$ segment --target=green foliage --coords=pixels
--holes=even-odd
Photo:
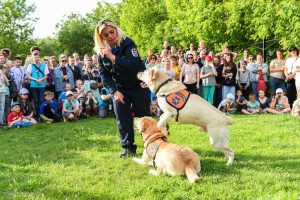
[[[65,19],[60,22],[57,26],[58,31],[56,35],[56,39],[58,44],[58,51],[61,53],[65,53],[69,55],[73,54],[75,52],[79,53],[81,55],[87,54],[91,54],[93,51],[94,42],[93,40],[94,26],[92,26],[87,18],[82,16],[78,14],[71,14]]]
[[[288,115],[277,116],[273,115],[256,115],[250,116],[238,115],[234,116],[235,124],[230,126],[230,146],[236,153],[236,158],[233,166],[227,168],[224,155],[215,151],[210,145],[207,134],[200,133],[196,126],[170,123],[170,142],[192,148],[201,158],[200,182],[194,185],[189,184],[185,176],[172,177],[165,175],[154,177],[148,173],[153,167],[139,165],[130,159],[118,159],[118,154],[121,150],[115,119],[105,119],[93,118],[76,123],[39,124],[33,127],[10,130],[0,130],[0,199],[119,199],[279,199],[300,199],[300,190],[299,186],[300,178],[299,170],[300,160],[299,120]],[[140,158],[143,150],[143,145],[140,135],[136,133],[136,142],[138,146],[138,153]]]
[[[61,52],[57,50],[59,49],[58,46],[56,39],[49,37],[46,38],[37,39],[36,41],[36,45],[42,49],[42,53],[41,51],[42,56],[58,56]]]
[[[12,56],[16,55],[20,55],[25,58],[28,53],[29,55],[29,48],[33,43],[32,34],[34,29],[32,25],[37,19],[31,16],[35,9],[35,5],[26,5],[26,0],[0,0],[0,28],[1,32],[0,43],[0,47],[2,48],[6,47],[12,49]]]

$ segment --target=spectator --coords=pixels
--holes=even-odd
[[[145,61],[144,60],[146,66],[150,64],[151,58],[152,60],[154,55],[155,56],[152,50],[150,50],[152,49],[148,50],[148,53],[146,58]]]
[[[177,53],[178,60],[179,59],[183,59],[184,61],[185,57],[184,59],[184,54],[182,49],[183,48],[179,47]]]
[[[3,48],[2,50],[1,48],[1,53],[4,55],[5,59],[5,63],[3,64],[5,64],[9,67],[11,67],[11,63],[12,64],[10,60],[9,59],[11,55],[11,50],[8,48]]]
[[[67,122],[69,120],[74,120],[78,121],[79,119],[80,113],[79,106],[79,102],[75,99],[72,91],[68,91],[66,94],[67,98],[63,104],[63,116],[64,122]]]
[[[27,77],[25,68],[22,65],[21,67],[22,61],[21,57],[17,56],[13,58],[14,62],[14,66],[11,69],[11,75],[13,82],[12,80],[13,88],[13,93],[14,101],[18,100],[16,98],[20,89],[23,88],[24,84],[25,81]]]
[[[21,88],[19,92],[19,102],[21,109],[21,111],[23,115],[23,121],[26,122],[32,122],[32,124],[37,124],[37,121],[33,118],[34,112],[33,106],[29,100],[29,91],[25,88]]]
[[[170,54],[169,56],[169,50],[165,49],[163,49],[161,53],[161,56],[163,63],[165,59],[168,58],[169,58]]]
[[[259,90],[258,94],[259,93],[258,101],[260,104],[261,113],[266,113],[268,108],[270,107],[270,98],[269,98],[265,96],[265,92],[263,90]]]
[[[199,47],[197,51],[198,52],[201,54],[202,49],[204,51],[207,56],[209,52],[208,49],[207,49],[204,41],[200,41],[199,43]]]
[[[243,57],[239,60],[238,64],[238,68],[240,68],[242,62],[245,61],[248,63],[249,61],[250,53],[249,49],[245,49],[243,53]]]
[[[92,61],[90,57],[86,57],[84,64],[84,71],[83,75],[84,83],[84,92],[92,91],[93,94],[95,98],[99,98],[100,94],[99,93],[98,84],[100,80],[100,73],[99,76],[94,72],[97,70],[92,64]]]
[[[54,83],[55,85],[54,78],[54,70],[57,66],[57,60],[55,56],[51,56],[49,59],[49,72],[47,76],[46,88],[45,89],[46,91],[50,91],[54,93],[55,92],[55,88]]]
[[[244,96],[247,100],[249,94],[250,78],[250,71],[246,69],[247,63],[248,62],[244,60],[240,62],[240,68],[237,72],[237,81],[238,87],[244,95]]]
[[[247,103],[247,109],[242,109],[242,111],[241,109],[242,113],[249,115],[260,113],[260,105],[258,101],[256,99],[255,93],[254,95],[253,93],[249,95],[249,101]]]
[[[213,105],[214,101],[214,95],[216,83],[215,76],[217,76],[217,73],[212,63],[212,57],[210,56],[206,56],[205,61],[206,61],[205,65],[201,68],[200,77],[202,80],[202,84],[203,98],[211,104]]]
[[[58,109],[57,103],[54,99],[54,93],[50,92],[51,91],[46,91],[44,94],[44,99],[45,99],[41,106],[39,113],[41,118],[47,123],[59,122],[61,118],[58,112],[57,107]]]
[[[199,66],[201,70],[202,66],[206,65],[205,64],[206,51],[202,50],[201,50],[199,54],[200,57],[199,58],[197,63]],[[213,58],[212,55],[211,57]]]
[[[174,56],[174,55],[170,57],[171,61],[171,68],[175,73],[174,79],[178,81],[180,80],[180,76],[181,68],[178,64],[177,60],[177,56]]]
[[[216,56],[220,56],[221,58],[221,62],[224,63],[225,63],[226,57],[228,55],[230,55],[232,60],[233,60],[233,63],[238,56],[238,54],[234,52],[233,53],[227,45],[225,45],[222,52],[216,53],[215,57]]]
[[[78,53],[73,53],[73,56],[75,60],[75,64],[80,70],[82,74],[83,68],[83,63],[84,62],[80,61],[80,57]]]
[[[263,56],[260,54],[258,54],[256,63],[250,65],[250,81],[252,89],[252,91],[257,97],[258,95],[258,90],[263,89],[266,93],[266,82],[268,82],[267,76],[268,70],[268,66],[267,64],[263,62]],[[258,84],[261,79],[263,81],[265,85],[264,88],[261,88],[259,84]]]
[[[77,79],[76,84],[77,95],[74,95],[74,98],[78,100],[80,99],[78,98],[84,98],[85,94],[84,91],[83,82],[82,80],[78,80]]]
[[[0,127],[3,127],[4,123],[4,118],[5,102],[5,98],[6,90],[5,86],[6,78],[5,73],[3,73],[4,69],[3,70],[4,66],[5,65],[0,64]]]
[[[235,102],[234,101],[234,96],[230,93],[229,92],[226,96],[226,99],[222,100],[218,107],[219,110],[227,114],[233,114],[237,113],[237,108],[236,108],[237,106]]]
[[[300,66],[299,52],[298,48],[294,47],[290,47],[289,50],[290,57],[286,60],[285,67],[285,71],[284,71],[287,83],[287,90],[286,95],[289,101],[289,103],[291,106],[296,99],[296,94],[297,92],[296,85],[295,81],[296,71],[297,66]]]
[[[214,57],[213,60],[213,65],[217,73],[217,76],[215,76],[216,82],[215,96],[214,100],[215,104],[214,103],[215,107],[219,107],[218,106],[223,99],[222,98],[222,84],[224,80],[223,75],[222,77],[223,68],[223,64],[221,65],[218,57]]]
[[[149,55],[147,59],[149,60],[147,63],[146,65],[145,63],[146,69],[149,69],[155,66],[156,66],[156,56],[155,55],[151,55],[150,57]]]
[[[277,59],[271,61],[270,66],[270,87],[271,99],[274,97],[276,88],[282,88],[284,92],[286,92],[285,81],[285,76],[284,72],[285,68],[285,64],[284,55],[282,50],[277,50],[276,53]]]
[[[170,61],[168,58],[166,58],[164,64],[164,68],[161,70],[168,74],[171,79],[174,79],[175,73],[171,68]]]
[[[249,63],[248,61],[246,69],[250,71],[250,66],[255,63],[255,60],[253,55],[250,55],[249,58]]]
[[[237,106],[237,110],[240,111],[243,109],[245,109],[247,104],[247,100],[243,95],[242,90],[238,89],[237,89],[235,101]]]
[[[73,56],[70,56],[69,58],[69,62],[67,66],[72,72],[74,80],[74,84],[77,82],[75,81],[82,79],[81,73],[82,75],[82,73],[78,66],[75,65],[75,60]]]
[[[237,70],[236,66],[233,61],[231,54],[226,54],[223,68],[222,75],[224,79],[222,85],[222,99],[225,99],[227,95],[227,94],[232,93],[230,94],[235,94],[236,80]]]
[[[276,90],[276,94],[273,98],[270,105],[270,108],[267,108],[267,112],[275,114],[286,114],[290,112],[291,110],[288,98],[285,95],[284,97],[283,90],[281,88],[277,88]]]
[[[199,68],[198,64],[195,64],[193,60],[194,59],[192,54],[188,54],[187,57],[188,61],[187,63],[183,65],[182,70],[180,76],[180,81],[184,83],[187,88],[187,90],[195,94],[197,94],[197,90],[199,89],[199,83],[200,77]],[[184,76],[184,80],[182,80],[183,78]]]
[[[10,103],[9,86],[9,81],[7,77],[7,66],[4,64],[0,64],[1,77],[0,82],[0,90],[2,91],[0,94],[1,94],[0,107],[0,118],[1,117],[2,108],[2,106],[4,110],[2,114],[3,114],[2,119],[1,118],[0,119],[0,122],[3,121],[2,123],[2,127],[5,124],[10,110]],[[1,53],[0,55],[0,60],[3,60],[3,56],[4,57]],[[4,98],[4,101],[3,100],[2,98]],[[3,63],[2,61],[1,63]],[[4,94],[4,97],[3,96]]]
[[[170,56],[176,56],[176,47],[175,46],[171,46],[170,52]]]
[[[86,94],[85,98],[83,102],[84,112],[85,113],[87,117],[94,116],[98,114],[98,102],[91,91],[88,91]]]
[[[101,95],[99,99],[98,98],[99,106],[99,115],[97,115],[101,118],[104,118],[108,116],[109,106],[109,105],[111,102],[112,97],[113,95],[109,93],[109,90],[105,87],[104,86],[101,90]]]
[[[95,69],[99,69],[99,65],[97,55],[95,54],[93,54],[91,58],[92,58],[92,65],[93,65],[97,68]]]
[[[190,43],[189,48],[189,49],[186,53],[186,57],[190,54],[195,55],[193,54],[197,53],[195,49],[195,47],[193,43]]]
[[[67,57],[63,56],[60,59],[60,65],[54,69],[54,73],[55,87],[56,96],[59,96],[62,91],[63,93],[64,88],[68,82],[69,85],[70,83],[71,88],[69,89],[71,89],[75,87],[75,84],[72,70],[66,66],[68,61]]]
[[[40,58],[39,53],[35,49],[32,54],[33,62],[33,63],[28,65],[27,70],[28,78],[30,81],[30,87],[31,97],[33,98],[35,111],[37,117],[40,109],[40,106],[43,101],[43,97],[46,85],[46,82],[47,76],[49,72],[48,67],[44,64],[40,64]]]
[[[167,40],[165,41],[164,41],[163,45],[162,50],[165,49],[169,51],[171,50],[169,44]]]
[[[71,87],[70,83],[67,83],[64,88],[64,91],[60,93],[60,95],[58,97],[58,111],[60,112],[62,111],[62,107],[64,102],[67,98],[66,93],[71,90]]]
[[[13,102],[11,106],[11,112],[9,114],[7,120],[9,129],[10,128],[27,127],[32,126],[32,122],[26,122],[22,121],[22,116],[23,118],[22,112],[19,110],[21,109],[19,103],[17,102]]]

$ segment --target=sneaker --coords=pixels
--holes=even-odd
[[[120,158],[124,158],[128,156],[129,150],[127,148],[123,147],[123,150],[119,155]]]

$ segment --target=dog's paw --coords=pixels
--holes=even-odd
[[[154,176],[158,176],[157,171],[152,169],[150,171],[149,169],[149,174],[153,175]]]
[[[138,158],[133,158],[133,161],[141,165],[143,165],[144,164],[142,159]]]

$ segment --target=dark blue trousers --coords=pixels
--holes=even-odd
[[[120,89],[119,87],[119,91],[123,94],[125,104],[121,103],[118,103],[113,99],[114,110],[120,135],[120,142],[122,147],[126,147],[134,144],[134,137],[133,118],[131,113],[133,112],[136,118],[137,117],[150,116],[150,93],[149,89],[139,88],[132,88]]]

